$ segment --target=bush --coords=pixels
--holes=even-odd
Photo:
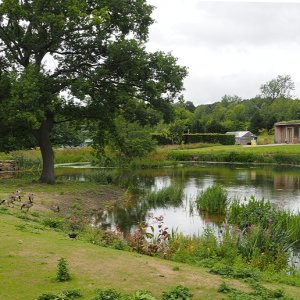
[[[127,298],[129,298],[129,300],[157,300],[151,293],[151,292],[144,290],[140,290],[136,291],[131,295]]]
[[[66,300],[80,298],[82,297],[82,292],[81,294],[80,290],[66,290],[61,293],[57,294],[51,293],[44,293],[37,298],[36,300]]]
[[[198,207],[201,211],[205,211],[209,213],[212,213],[225,214],[227,206],[229,201],[227,192],[222,186],[218,184],[215,184],[210,187],[209,187],[204,191],[202,191],[200,195],[197,197],[196,202]]]
[[[120,300],[122,299],[122,295],[114,289],[105,289],[101,290],[98,290],[98,295],[92,300]]]
[[[71,279],[69,271],[67,267],[67,262],[64,258],[60,258],[58,263],[57,270],[57,274],[56,279],[61,282],[67,281]]]
[[[56,294],[50,293],[46,292],[48,293],[44,293],[37,298],[36,300],[57,300],[58,298]]]
[[[184,300],[188,300],[192,298],[192,294],[190,292],[188,288],[181,285],[179,285],[174,288],[166,292],[163,292],[162,299],[165,300],[173,300],[177,299]]]
[[[56,229],[61,229],[63,226],[63,221],[59,219],[55,218],[47,218],[43,220],[42,223],[45,226]]]

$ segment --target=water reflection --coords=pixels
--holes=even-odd
[[[162,215],[166,226],[188,235],[201,234],[207,222],[217,227],[223,220],[200,214],[195,208],[195,199],[200,192],[215,183],[220,183],[226,188],[230,197],[242,199],[247,198],[253,195],[259,199],[263,198],[268,199],[277,207],[296,211],[300,209],[300,168],[289,168],[253,166],[203,165],[197,166],[171,169],[131,171],[120,172],[115,170],[113,175],[124,186],[129,187],[133,197],[128,201],[117,207],[101,212],[93,217],[93,225],[107,227],[113,229],[117,226],[124,232],[130,232],[138,223],[143,221],[152,222],[152,216],[158,216]],[[145,200],[145,191],[159,190],[172,185],[183,187],[182,202],[178,205],[151,203]],[[58,179],[62,178],[70,180],[93,180],[99,170],[91,169],[69,169],[57,169]]]

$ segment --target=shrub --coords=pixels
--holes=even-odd
[[[173,300],[177,299],[184,300],[188,300],[192,298],[192,294],[190,292],[188,288],[181,285],[179,285],[169,291],[163,292],[162,297],[163,300]]]
[[[231,288],[226,284],[227,283],[223,281],[220,285],[218,289],[218,292],[223,293],[228,293],[232,292],[232,288]]]
[[[82,294],[80,290],[64,290],[62,293],[62,295],[66,297],[68,299],[73,299],[82,297]]]
[[[57,229],[61,229],[63,225],[63,221],[59,219],[55,218],[47,218],[42,221],[42,223],[43,225],[48,227]]]
[[[71,279],[69,271],[67,266],[67,262],[64,258],[60,258],[58,263],[57,270],[57,274],[56,279],[61,282],[67,281]]]
[[[157,300],[151,293],[151,292],[144,290],[140,290],[136,291],[131,295],[127,298],[129,298],[129,300]]]
[[[45,293],[44,293],[37,298],[36,300],[66,300],[80,298],[82,297],[82,292],[81,294],[80,290],[66,290],[58,294],[50,293],[49,292]]]
[[[101,290],[98,290],[98,295],[92,300],[120,300],[122,299],[122,295],[114,289],[105,289]]]
[[[222,186],[218,184],[215,184],[210,187],[209,187],[204,191],[197,197],[196,202],[198,207],[201,211],[205,211],[209,213],[212,213],[225,214],[227,206],[229,201],[227,192]]]
[[[37,298],[36,300],[57,300],[58,298],[56,294],[50,293],[46,292],[48,293],[44,293]]]

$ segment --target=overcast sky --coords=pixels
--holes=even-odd
[[[259,87],[264,83],[280,75],[291,75],[295,83],[295,96],[300,98],[300,1],[271,1],[260,1],[248,2],[240,0],[228,2],[224,1],[178,0],[148,0],[149,4],[156,6],[153,16],[156,22],[150,29],[150,36],[147,48],[152,51],[159,50],[170,52],[178,58],[179,64],[187,66],[189,74],[185,81],[185,99],[197,104],[209,103],[220,101],[223,95],[238,95],[244,99],[254,97],[259,93]]]

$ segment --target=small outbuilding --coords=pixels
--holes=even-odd
[[[300,142],[300,120],[296,120],[298,121],[286,121],[278,122],[274,124],[274,140],[275,144],[287,143],[288,144],[293,143],[291,144],[296,144]]]
[[[236,135],[235,136],[235,144],[240,145],[247,145],[251,144],[251,140],[257,140],[257,136],[252,133],[249,131],[238,131],[234,132],[226,132],[226,134]]]

